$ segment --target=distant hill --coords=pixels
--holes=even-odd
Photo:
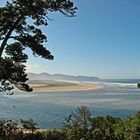
[[[55,80],[55,81],[59,80],[72,81],[87,81],[92,82],[101,80],[97,77],[82,76],[75,76],[71,75],[57,74],[49,74],[44,72],[44,73],[37,74],[33,73],[28,73],[28,76],[30,80]]]

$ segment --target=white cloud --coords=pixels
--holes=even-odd
[[[39,68],[39,65],[35,64],[27,64],[26,67],[26,72],[37,72]]]

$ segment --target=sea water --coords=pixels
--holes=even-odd
[[[136,83],[124,82],[126,83],[116,82],[104,81],[100,83],[104,85],[104,88],[100,89],[92,90],[88,91],[56,92],[46,92],[48,93],[41,92],[25,93],[19,92],[21,93],[16,93],[13,95],[7,95],[3,92],[0,96],[0,118],[15,120],[24,119],[33,119],[38,123],[38,127],[43,128],[57,128],[61,127],[66,117],[71,114],[73,110],[77,108],[79,106],[88,106],[93,116],[101,115],[105,115],[110,114],[108,115],[118,116],[123,118],[128,116],[133,115],[138,111],[140,110],[140,89],[136,89]]]

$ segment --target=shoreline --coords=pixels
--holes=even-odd
[[[55,85],[51,86],[53,85],[50,86],[49,84],[31,84],[29,85],[33,88],[33,92],[58,92],[73,91],[86,91],[100,89],[104,87],[100,84],[90,83],[78,83],[74,84],[76,83],[71,83],[71,86],[70,84],[68,85],[63,84],[65,85]]]

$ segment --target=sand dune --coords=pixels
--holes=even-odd
[[[38,91],[45,92],[50,92],[65,91],[77,91],[88,90],[92,90],[102,88],[102,85],[98,84],[84,83],[60,83],[58,84],[30,84],[30,85],[33,89],[34,92],[40,92]]]

